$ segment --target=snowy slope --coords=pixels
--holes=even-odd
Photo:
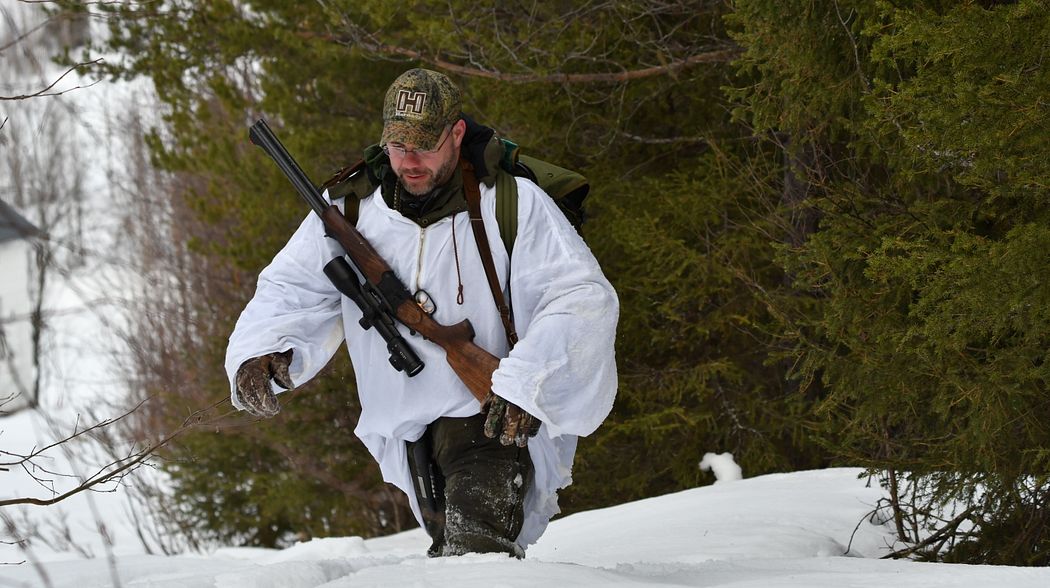
[[[765,476],[705,487],[601,510],[582,513],[553,522],[546,534],[521,562],[500,556],[472,554],[458,558],[428,559],[422,555],[429,542],[419,530],[379,539],[339,538],[313,540],[281,551],[227,548],[205,556],[122,556],[111,565],[107,560],[71,560],[0,568],[0,586],[46,586],[80,588],[111,586],[165,588],[277,588],[397,586],[424,586],[466,588],[555,588],[579,586],[788,587],[979,587],[1044,588],[1050,585],[1050,569],[931,564],[875,559],[885,553],[892,539],[888,528],[867,523],[866,515],[883,493],[857,477],[859,469],[837,469]],[[844,552],[856,527],[849,554]]]

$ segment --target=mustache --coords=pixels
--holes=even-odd
[[[403,167],[397,170],[400,174],[405,175],[422,175],[429,174],[430,170],[424,167],[414,168],[407,167]]]

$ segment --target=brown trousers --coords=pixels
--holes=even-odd
[[[407,444],[410,466],[426,529],[433,542],[427,553],[430,557],[457,555],[472,552],[481,553],[500,552],[521,558],[525,552],[514,542],[522,528],[524,496],[531,482],[532,462],[527,448],[501,445],[498,439],[489,439],[483,435],[484,414],[463,418],[443,417],[430,424],[421,440]]]

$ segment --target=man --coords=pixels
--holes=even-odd
[[[256,294],[243,312],[231,336],[226,361],[234,405],[262,417],[274,416],[280,408],[274,393],[308,381],[328,362],[345,337],[354,368],[363,412],[355,431],[380,465],[384,478],[406,492],[416,517],[433,538],[430,556],[499,551],[518,557],[541,535],[551,516],[558,512],[556,491],[568,485],[578,436],[593,432],[610,411],[616,388],[614,344],[618,307],[617,296],[586,245],[548,196],[530,181],[518,178],[518,230],[510,253],[502,243],[495,217],[495,178],[503,148],[491,131],[462,116],[460,91],[444,74],[415,68],[396,78],[385,96],[381,145],[366,149],[366,163],[381,185],[367,198],[336,204],[357,207],[357,227],[438,323],[449,325],[469,319],[477,344],[502,360],[492,378],[491,398],[481,406],[448,365],[440,347],[398,326],[427,367],[411,378],[391,368],[383,339],[360,326],[361,311],[333,287],[321,270],[332,257],[320,219],[310,214],[260,277]],[[463,175],[479,180],[482,216],[500,289],[512,308],[513,324],[521,338],[513,345],[495,304],[468,217]]]

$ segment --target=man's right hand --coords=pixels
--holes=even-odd
[[[490,392],[488,399],[482,406],[482,412],[486,414],[486,419],[484,425],[484,433],[487,438],[499,438],[500,443],[505,446],[514,444],[520,447],[526,447],[529,438],[536,436],[542,423],[530,414],[511,402]]]
[[[272,417],[279,413],[280,407],[270,383],[271,377],[278,385],[290,391],[294,386],[289,375],[289,367],[292,356],[292,349],[282,352],[276,352],[246,360],[238,369],[235,380],[235,394],[237,399],[248,412],[256,416],[267,418]]]

